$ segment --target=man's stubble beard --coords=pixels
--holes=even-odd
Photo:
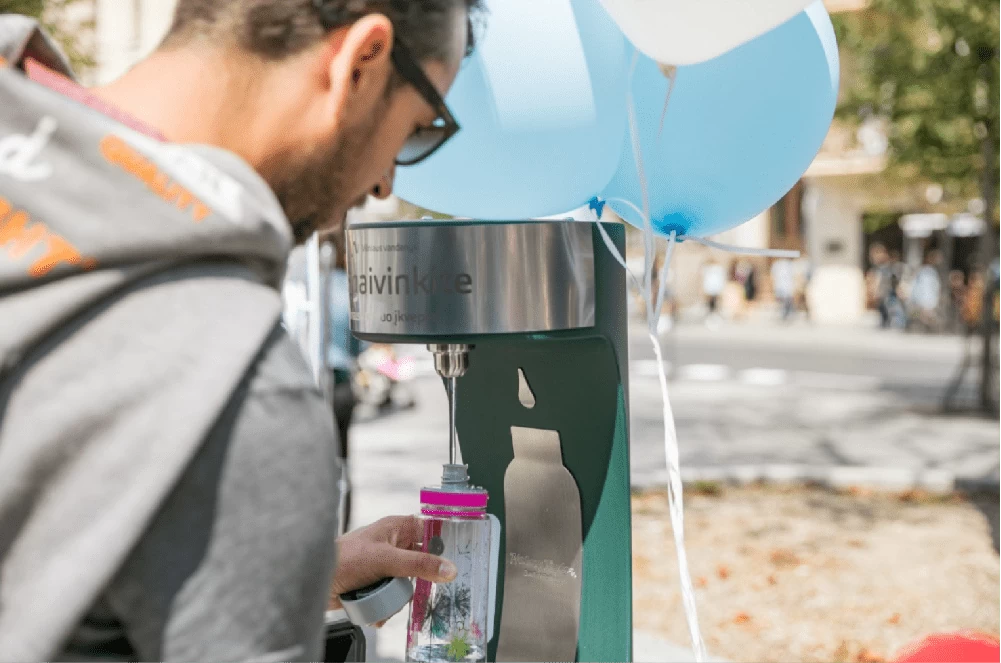
[[[372,140],[385,117],[388,106],[388,98],[369,117],[365,123],[348,130],[324,144],[315,146],[307,155],[289,159],[278,170],[273,187],[275,194],[291,225],[297,244],[304,242],[317,230],[329,231],[339,229],[344,223],[347,210],[366,198],[349,189],[352,177],[363,162]]]

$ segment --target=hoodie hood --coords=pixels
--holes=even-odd
[[[63,291],[53,283],[86,275],[99,291],[120,284],[133,272],[210,257],[238,260],[253,268],[264,284],[279,287],[292,241],[288,223],[270,189],[255,172],[234,154],[208,146],[179,146],[156,141],[31,80],[12,65],[21,60],[9,45],[38,46],[46,62],[60,62],[51,43],[30,20],[18,16],[0,20],[0,38],[8,37],[8,45],[0,47],[9,65],[0,70],[0,209],[0,317],[6,306],[17,306],[28,291]],[[44,330],[75,311],[73,302],[60,297],[52,308],[34,301],[31,324],[20,328],[0,327],[0,370],[18,360]],[[81,294],[80,303],[85,305],[88,297]],[[85,288],[81,280],[72,289]]]

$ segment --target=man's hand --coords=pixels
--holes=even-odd
[[[421,542],[421,527],[418,519],[410,516],[396,516],[384,518],[366,527],[346,534],[338,539],[338,556],[329,602],[329,609],[341,609],[340,594],[367,586],[385,577],[413,577],[437,583],[453,581],[456,574],[456,567],[449,561],[437,556],[415,551]]]

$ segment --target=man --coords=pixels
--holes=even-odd
[[[305,361],[279,326],[281,279],[290,246],[324,225],[341,223],[347,210],[367,193],[390,195],[395,163],[413,164],[437,149],[458,128],[441,101],[470,45],[470,0],[179,0],[172,28],[158,51],[107,87],[86,91],[73,83],[59,50],[25,17],[0,16],[0,611],[0,660],[100,659],[261,661],[320,658],[324,609],[332,595],[393,575],[449,581],[455,568],[438,558],[412,551],[419,534],[413,518],[388,519],[338,540],[335,568],[337,445],[329,408],[314,388]]]
[[[705,322],[710,329],[716,329],[719,325],[719,316],[718,309],[719,299],[726,284],[726,269],[715,258],[710,257],[708,263],[703,266],[702,273],[703,280],[702,285],[703,292],[707,300],[708,311]]]
[[[884,246],[879,243],[874,243],[869,250],[869,254],[871,266],[866,276],[869,300],[870,306],[876,307],[879,311],[881,328],[888,329],[895,324],[896,318],[898,280],[889,254]]]
[[[788,321],[794,310],[795,282],[794,267],[792,261],[785,259],[778,259],[771,265],[771,272],[773,291],[776,299],[781,307],[781,321]]]
[[[941,325],[939,318],[939,309],[942,287],[940,274],[942,259],[942,253],[936,249],[929,251],[925,257],[923,266],[917,271],[910,290],[911,324],[920,326],[926,331],[937,331]]]

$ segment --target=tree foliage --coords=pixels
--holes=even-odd
[[[71,20],[72,6],[80,4],[80,0],[0,0],[0,13],[19,13],[37,18],[52,37],[60,44],[70,61],[76,74],[89,69],[95,65],[94,57],[83,38],[83,32],[93,30],[94,22],[92,17],[81,20]]]
[[[980,196],[991,207],[990,216],[996,219],[999,129],[998,109],[999,91],[999,0],[874,0],[862,11],[835,15],[835,25],[845,64],[839,118],[856,124],[871,119],[883,120],[888,128],[889,150],[889,173],[905,181],[935,183],[943,187],[947,198],[957,202]]]

